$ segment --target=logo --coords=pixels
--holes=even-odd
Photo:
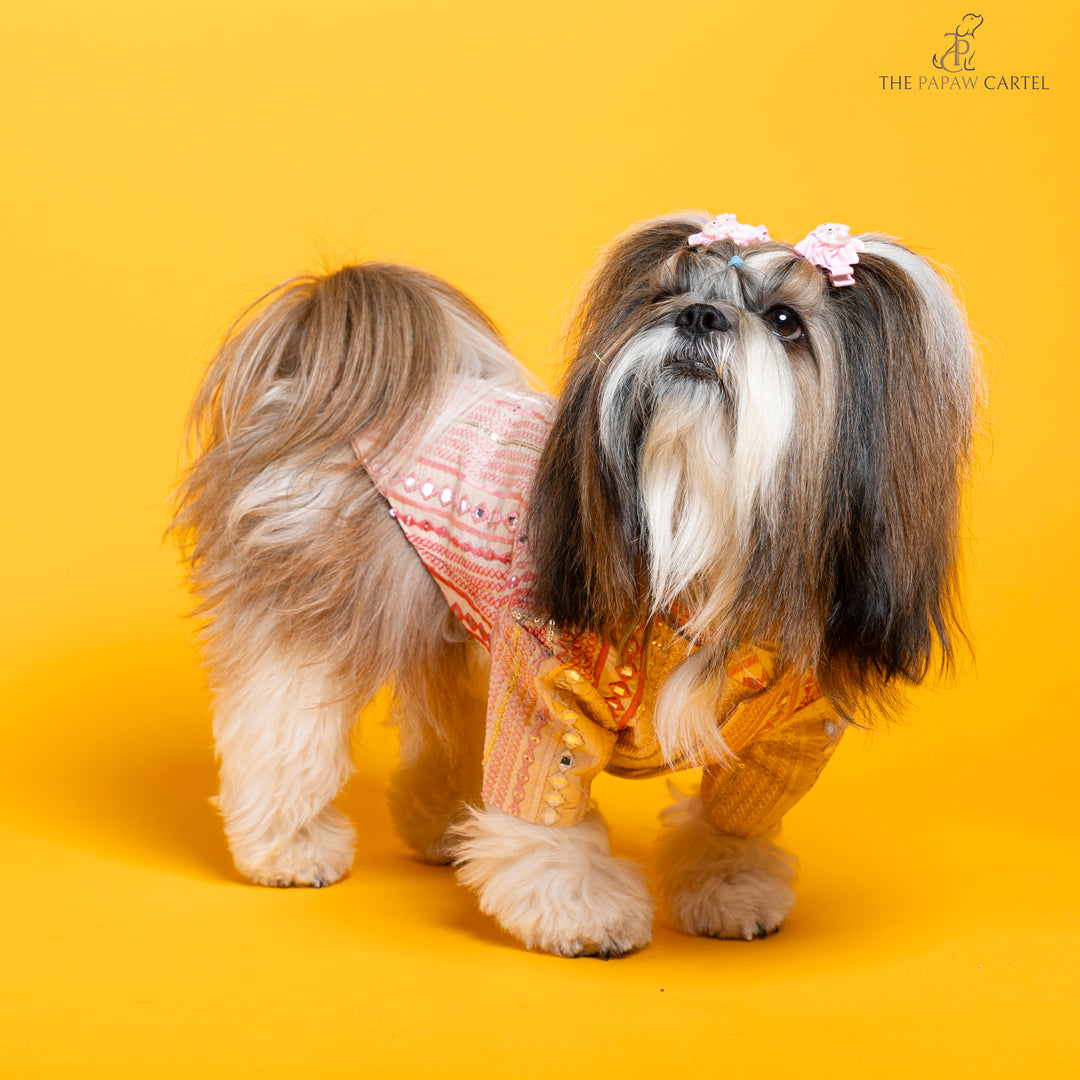
[[[940,70],[955,74],[963,71],[974,72],[974,47],[971,40],[975,32],[983,24],[983,16],[969,13],[965,15],[953,33],[945,35],[946,39],[952,38],[953,42],[950,48],[939,58],[936,53],[932,58],[933,66]]]
[[[924,68],[922,73],[881,74],[877,76],[884,91],[919,91],[978,92],[990,90],[1021,91],[1048,91],[1046,74],[1001,74],[996,72],[980,76],[975,72],[975,56],[974,35],[984,24],[983,15],[975,13],[963,14],[955,30],[945,33],[947,47],[942,53],[932,53],[931,67]]]

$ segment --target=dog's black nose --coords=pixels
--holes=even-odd
[[[676,318],[676,326],[690,334],[697,335],[706,335],[713,332],[721,332],[730,329],[730,323],[726,316],[717,308],[709,304],[695,303],[683,309]]]

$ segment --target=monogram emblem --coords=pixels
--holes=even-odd
[[[952,39],[952,45],[939,57],[935,53],[933,57],[934,68],[951,73],[974,70],[973,62],[974,58],[973,34],[982,25],[983,16],[970,13],[965,15],[954,32],[945,34],[946,39]]]

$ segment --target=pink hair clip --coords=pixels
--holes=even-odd
[[[771,240],[764,224],[754,227],[739,223],[735,215],[725,213],[718,216],[704,226],[701,231],[690,236],[687,243],[691,246],[706,246],[718,240],[729,240],[738,246],[747,246]]]
[[[851,237],[847,224],[823,223],[816,228],[794,247],[795,252],[807,259],[812,264],[823,268],[828,272],[832,285],[837,287],[853,285],[852,267],[859,261],[858,252],[866,247],[859,237]]]

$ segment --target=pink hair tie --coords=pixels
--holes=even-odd
[[[853,285],[852,267],[859,261],[858,252],[866,247],[859,237],[851,237],[847,224],[823,223],[816,228],[794,247],[795,252],[814,265],[824,268],[828,272],[832,285],[837,287]]]
[[[718,216],[704,226],[701,231],[690,236],[687,243],[691,246],[706,246],[720,240],[729,240],[738,246],[747,246],[771,240],[764,224],[754,227],[739,223],[735,215],[725,213]]]

